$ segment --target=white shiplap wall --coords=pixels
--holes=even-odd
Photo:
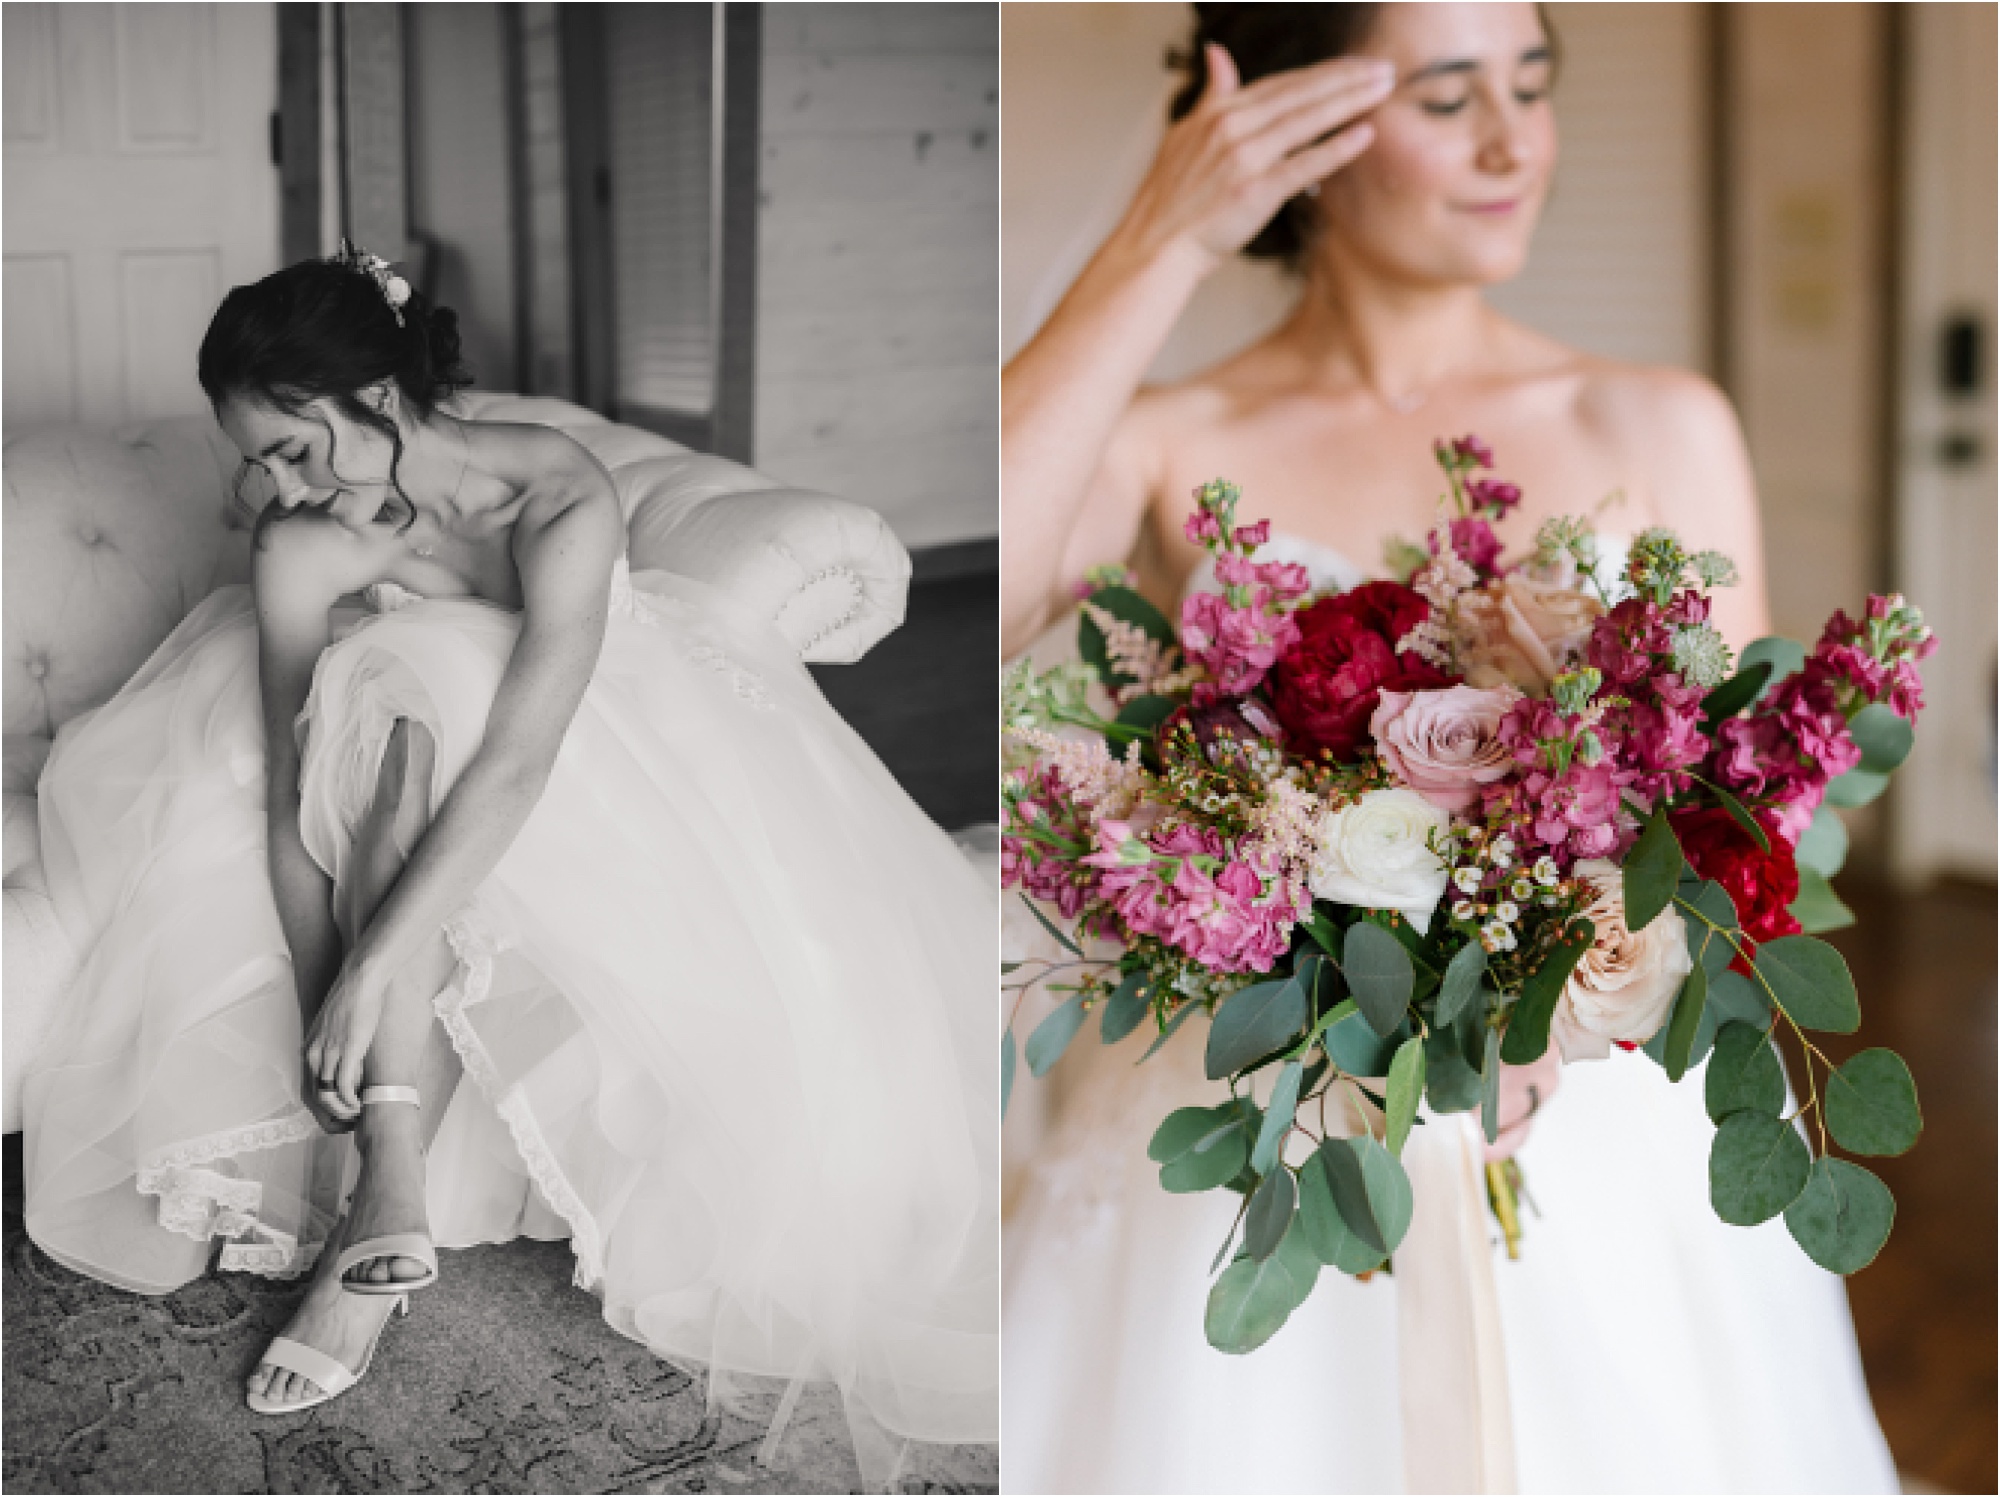
[[[785,4],[764,9],[756,347],[755,464],[764,472],[865,503],[885,514],[906,544],[927,546],[997,534],[998,7],[981,4]]]

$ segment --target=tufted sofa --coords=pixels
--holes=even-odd
[[[209,417],[146,421],[105,433],[72,428],[35,430],[4,442],[4,834],[4,1034],[0,1034],[0,1131],[19,1130],[19,1086],[77,961],[51,906],[42,866],[36,787],[53,739],[64,723],[111,697],[195,604],[220,585],[249,579],[249,527],[228,500],[239,457]],[[625,513],[631,566],[673,571],[719,587],[765,614],[809,662],[852,663],[902,622],[911,559],[881,517],[860,505],[783,485],[743,466],[552,399],[469,392],[445,408],[467,418],[541,423],[568,431],[612,473]]]

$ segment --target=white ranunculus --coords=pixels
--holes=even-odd
[[[1649,1041],[1666,1021],[1683,981],[1693,967],[1683,922],[1671,906],[1659,914],[1643,931],[1634,933],[1625,926],[1622,869],[1604,859],[1579,862],[1572,871],[1596,891],[1582,914],[1594,923],[1594,945],[1582,955],[1562,994],[1551,1023],[1551,1032],[1566,1062],[1607,1057],[1612,1040],[1635,1044]]]
[[[1422,934],[1447,887],[1448,871],[1429,845],[1430,834],[1446,829],[1450,817],[1413,790],[1401,786],[1370,792],[1351,805],[1325,814],[1318,827],[1319,852],[1309,883],[1315,896],[1361,908],[1401,911]]]

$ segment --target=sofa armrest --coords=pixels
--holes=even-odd
[[[618,476],[639,491],[628,520],[630,563],[635,570],[657,567],[719,588],[770,619],[808,662],[853,663],[902,623],[911,568],[909,555],[882,517],[860,505],[812,491],[764,486],[770,481],[727,460],[693,455],[638,464]]]
[[[4,943],[4,973],[0,973],[0,1110],[0,1131],[13,1132],[21,1129],[21,1083],[41,1048],[76,965],[76,956],[56,917],[48,892],[40,841],[36,787],[51,741],[42,735],[10,734],[5,737],[4,777],[0,779],[0,799],[4,799],[4,900],[0,900],[0,943]]]

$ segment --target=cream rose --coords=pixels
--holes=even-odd
[[[1666,1021],[1681,986],[1692,967],[1683,921],[1670,905],[1641,932],[1633,933],[1625,923],[1622,870],[1606,860],[1585,860],[1575,866],[1574,873],[1596,891],[1582,913],[1594,923],[1594,945],[1582,955],[1559,1000],[1550,1028],[1566,1062],[1607,1057],[1612,1040],[1638,1044],[1651,1039]]]
[[[1382,690],[1369,729],[1385,762],[1397,778],[1444,812],[1464,811],[1477,801],[1482,787],[1504,777],[1514,766],[1514,754],[1495,737],[1500,722],[1520,694],[1509,686],[1481,689],[1460,685],[1438,690],[1411,692]]]
[[[1572,587],[1511,573],[1482,589],[1459,598],[1456,617],[1466,684],[1485,689],[1509,684],[1536,696],[1545,694],[1552,679],[1581,656],[1595,621],[1604,611],[1598,600]]]
[[[1318,825],[1319,854],[1311,871],[1310,886],[1315,896],[1365,909],[1393,909],[1406,914],[1420,933],[1427,933],[1429,920],[1445,890],[1448,877],[1446,868],[1429,846],[1430,835],[1447,827],[1449,816],[1409,788],[1395,787],[1369,792],[1353,804],[1326,814]]]

